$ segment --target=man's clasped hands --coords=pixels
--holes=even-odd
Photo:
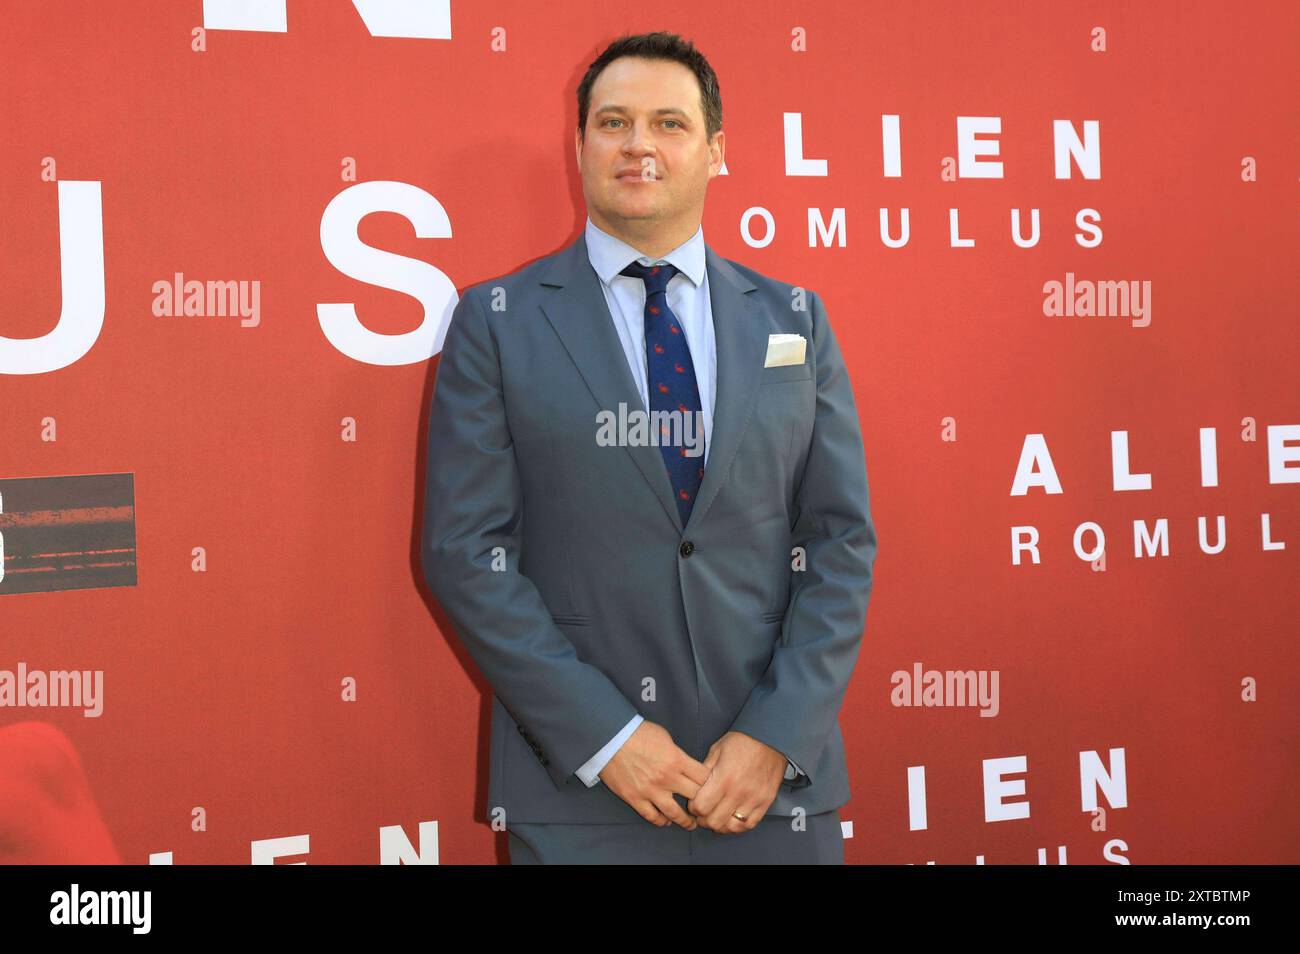
[[[712,744],[702,764],[677,746],[665,727],[644,719],[599,774],[601,781],[649,822],[660,827],[675,824],[689,831],[701,826],[722,834],[739,834],[754,828],[774,801],[787,767],[787,758],[783,753],[741,732],[729,731]],[[674,792],[688,799],[688,811],[675,800]]]

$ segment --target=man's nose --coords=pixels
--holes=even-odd
[[[624,144],[624,151],[634,155],[651,154],[655,151],[654,139],[649,134],[649,128],[635,123],[630,128]]]

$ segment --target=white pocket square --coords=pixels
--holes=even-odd
[[[764,367],[804,364],[805,359],[806,340],[802,335],[796,334],[769,334],[768,345]]]

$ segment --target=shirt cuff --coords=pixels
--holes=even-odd
[[[600,781],[599,773],[627,739],[636,729],[644,718],[637,714],[591,759],[575,772],[588,788],[592,787]]]

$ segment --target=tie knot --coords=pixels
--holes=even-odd
[[[678,273],[678,269],[670,263],[663,263],[650,266],[646,266],[635,260],[619,273],[623,275],[642,279],[646,287],[647,297],[658,292],[664,292],[671,278]]]

